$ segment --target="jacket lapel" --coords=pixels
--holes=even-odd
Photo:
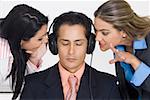
[[[62,99],[60,100],[64,99],[63,90],[61,82],[61,80],[58,68],[58,64],[54,65],[51,69],[51,70],[48,71],[48,74],[46,78],[43,83],[44,83],[44,84],[46,87],[45,91],[46,89],[46,91],[44,95],[48,96],[46,97],[53,100],[54,99]]]
[[[147,49],[137,50],[136,49],[135,55],[142,61],[149,66],[150,66],[150,59],[149,61],[150,57],[150,41],[149,43],[150,39],[150,33],[146,36],[145,41],[146,39]]]
[[[86,100],[90,99],[90,95],[89,86],[89,67],[86,63],[85,68],[85,70],[82,77],[81,78],[80,84],[77,96],[77,99],[81,100],[79,99],[83,100],[81,99],[86,99]]]

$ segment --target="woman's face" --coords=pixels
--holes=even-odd
[[[48,41],[47,30],[47,25],[43,25],[38,32],[37,30],[37,33],[35,34],[36,35],[31,38],[29,39],[31,40],[25,41],[26,40],[21,40],[21,47],[27,51],[34,52],[44,43],[45,45]]]
[[[114,46],[121,45],[125,43],[122,41],[124,33],[122,31],[118,31],[118,30],[114,28],[112,24],[106,22],[101,19],[96,17],[94,20],[94,24],[96,31],[96,39],[99,43],[100,48],[102,51],[106,51],[106,50],[110,49],[110,43]]]

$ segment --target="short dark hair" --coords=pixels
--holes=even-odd
[[[59,27],[60,29],[61,25],[68,24],[69,25],[73,25],[77,24],[81,25],[85,28],[86,34],[85,34],[87,38],[88,38],[90,34],[88,33],[91,33],[92,25],[92,20],[85,15],[85,14],[77,12],[76,12],[71,11],[69,12],[64,13],[59,16],[55,18],[53,24],[54,22],[53,29],[53,34],[54,32],[57,36],[58,35]]]

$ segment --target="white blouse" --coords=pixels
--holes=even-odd
[[[0,37],[0,86],[5,80],[5,79],[9,73],[10,73],[13,61],[13,56],[10,50],[10,48],[7,40],[3,38]],[[41,67],[41,66],[37,68],[37,67],[28,60],[27,65],[27,67],[26,74],[30,74],[36,72],[38,72],[40,67]]]

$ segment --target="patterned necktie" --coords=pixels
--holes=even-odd
[[[77,83],[78,80],[76,76],[72,75],[70,76],[69,76],[68,80],[70,87],[68,91],[66,96],[66,100],[76,100],[77,92],[77,85],[78,81]]]

